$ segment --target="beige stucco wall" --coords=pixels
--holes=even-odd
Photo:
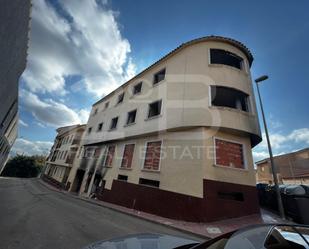
[[[128,182],[138,184],[139,182],[139,178],[143,178],[160,181],[160,189],[186,194],[194,196],[202,197],[203,193],[202,187],[203,185],[203,177],[201,173],[203,170],[202,160],[196,159],[196,153],[193,152],[193,156],[187,154],[183,149],[185,147],[191,148],[193,146],[202,146],[203,142],[200,138],[202,133],[201,127],[190,131],[170,132],[154,136],[145,137],[126,141],[113,143],[116,147],[115,155],[112,164],[112,168],[103,168],[104,176],[106,183],[105,188],[111,189],[113,180],[118,178],[118,174],[128,175]],[[147,142],[162,140],[162,151],[159,171],[148,171],[143,169],[144,159],[144,154]],[[129,144],[134,143],[135,147],[132,165],[132,169],[122,169],[120,168],[124,146],[125,144]],[[103,149],[100,154],[103,155]]]
[[[254,166],[251,148],[250,140],[248,136],[243,136],[235,135],[228,133],[220,131],[216,131],[216,133],[211,129],[204,128],[205,148],[207,149],[205,150],[204,165],[205,165],[203,173],[204,179],[226,182],[245,185],[254,186],[256,185],[255,171]],[[214,139],[216,138],[221,139],[242,144],[243,144],[244,155],[245,163],[245,169],[240,169],[229,167],[225,167],[219,166],[215,164],[214,147]]]
[[[229,44],[221,42],[210,42],[208,41],[195,44],[185,48],[157,65],[143,74],[137,79],[132,80],[129,84],[115,91],[115,93],[109,96],[104,100],[95,105],[92,110],[92,115],[97,108],[99,113],[90,116],[87,126],[87,128],[92,127],[92,133],[86,135],[85,144],[90,143],[105,141],[149,133],[156,131],[182,127],[202,126],[207,127],[224,127],[242,131],[260,136],[260,129],[257,121],[255,100],[254,99],[251,78],[247,60],[244,54],[237,48]],[[226,86],[238,89],[248,94],[250,99],[250,113],[228,108],[216,107],[210,106],[210,102],[209,93],[211,85],[219,85]],[[209,65],[209,48],[221,48],[232,52],[242,57],[245,63],[245,70],[240,70],[224,65]],[[160,117],[146,121],[148,110],[148,104],[158,99],[162,99],[162,112]],[[161,68],[166,68],[166,79],[155,86],[152,85],[154,73],[158,72]],[[136,124],[125,127],[127,113],[133,109],[137,109]],[[136,96],[132,96],[132,86],[143,80],[142,93]],[[113,131],[109,131],[111,118],[119,115],[118,125],[117,129]],[[118,96],[121,92],[125,92],[124,101],[120,105],[115,106]],[[103,121],[103,131],[97,132],[97,125]],[[104,104],[109,101],[109,106],[105,111]]]
[[[128,182],[138,184],[139,178],[143,178],[160,181],[160,189],[198,197],[203,197],[203,179],[207,179],[246,185],[255,186],[255,174],[252,157],[250,139],[247,137],[232,135],[219,131],[213,132],[212,130],[201,127],[182,131],[164,132],[155,136],[149,136],[135,139],[112,143],[116,145],[116,150],[111,168],[103,168],[104,181],[106,180],[105,188],[111,189],[113,180],[118,178],[119,174],[128,176]],[[246,169],[242,170],[216,166],[214,164],[214,137],[230,140],[244,144],[244,151],[246,162]],[[144,153],[147,141],[162,140],[162,151],[160,165],[160,170],[155,172],[143,170],[144,158]],[[124,145],[134,143],[135,147],[132,165],[132,169],[120,169]],[[84,180],[83,189],[91,163],[89,160]],[[107,145],[102,145],[101,157]],[[97,160],[97,168],[101,160]]]

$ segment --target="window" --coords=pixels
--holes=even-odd
[[[93,147],[85,147],[84,152],[84,157],[88,158],[92,158],[93,156],[94,151]]]
[[[160,115],[161,111],[162,100],[161,102],[161,100],[159,101],[154,102],[150,104],[149,103],[149,107],[148,118],[154,117]]]
[[[98,126],[97,132],[98,130],[98,132],[102,131],[103,125],[103,123],[99,123]]]
[[[116,129],[118,121],[118,117],[116,117],[112,119],[111,122],[110,126],[110,130],[115,129]]]
[[[161,153],[161,141],[157,141],[155,142],[148,142],[147,145],[146,149],[144,165],[144,169],[151,170],[159,170],[160,157]]]
[[[218,49],[210,49],[210,63],[213,64],[221,64],[230,66],[241,70],[243,65],[243,59],[240,57],[230,52],[224,50]]]
[[[127,121],[126,125],[127,123],[127,125],[135,123],[136,113],[138,111],[134,110],[129,112],[128,111]]]
[[[244,154],[243,145],[238,143],[232,142],[227,141],[219,139],[215,139],[215,164],[221,166],[244,169],[245,167]]]
[[[154,85],[165,79],[165,77],[166,69],[163,69],[158,72],[154,74],[154,79],[153,83]]]
[[[128,176],[124,175],[120,175],[119,173],[118,178],[118,180],[127,181],[128,180]]]
[[[104,166],[107,167],[111,167],[112,165],[112,163],[115,151],[115,145],[111,145],[113,146],[109,146],[108,149],[106,157]]]
[[[94,158],[99,158],[101,152],[101,148],[95,148],[94,153]]]
[[[144,185],[150,186],[154,187],[159,188],[160,182],[155,180],[146,179],[144,178],[140,178],[139,180],[139,184]]]
[[[142,86],[142,82],[141,82],[137,84],[133,87],[133,95],[135,95],[141,93]]]
[[[68,152],[69,151],[65,151],[63,159],[66,159]]]
[[[244,201],[244,198],[243,193],[239,192],[219,192],[217,193],[219,198],[222,199],[233,200],[240,201]]]
[[[96,108],[93,113],[93,117],[94,116],[98,113],[98,109]]]
[[[247,112],[249,112],[249,103],[248,98],[249,98],[247,94],[241,91],[232,88],[219,86],[211,86],[211,105],[214,106],[218,106],[227,107],[240,110]]]
[[[88,130],[88,134],[90,134],[92,130],[92,127],[89,127]]]
[[[117,104],[119,104],[123,102],[124,97],[124,93],[122,93],[119,95],[118,96]]]
[[[133,144],[126,144],[124,148],[124,150],[121,164],[121,168],[131,168],[133,156],[135,145]]]
[[[106,110],[109,106],[109,102],[106,102],[105,104],[105,108]]]

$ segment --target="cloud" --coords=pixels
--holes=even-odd
[[[296,142],[303,142],[307,144],[309,144],[309,129],[307,128],[303,128],[301,129],[295,130],[292,132],[291,133],[288,137],[288,139],[292,140]]]
[[[30,126],[25,122],[23,120],[19,119],[18,123],[19,121],[19,125],[26,127]]]
[[[39,122],[36,122],[37,125],[42,128],[46,128],[47,127],[43,124]]]
[[[272,148],[277,149],[281,148],[285,143],[287,141],[288,137],[280,133],[270,133],[270,139]],[[267,142],[265,133],[262,133],[262,137],[263,141],[258,145],[262,148],[267,148]]]
[[[27,86],[32,92],[39,93],[55,93],[61,95],[65,95],[69,89],[65,84],[65,77],[72,75],[77,75],[81,76],[81,80],[84,90],[97,96],[101,96],[108,93],[134,75],[136,67],[129,56],[130,51],[130,45],[128,41],[122,37],[115,17],[116,13],[107,9],[104,1],[100,2],[95,0],[79,1],[59,1],[59,6],[55,7],[49,3],[43,0],[37,0],[33,2],[31,25],[30,44],[27,70],[23,73],[23,78]],[[77,89],[81,89],[79,84]]]
[[[30,112],[38,122],[44,124],[42,125],[47,125],[55,127],[84,123],[88,117],[89,113],[86,109],[76,110],[71,109],[64,104],[51,99],[47,99],[43,100],[33,93],[26,90],[20,90],[20,98],[22,106],[25,110]]]
[[[295,148],[303,148],[309,145],[309,128],[299,128],[301,129],[296,129],[292,131],[289,133],[285,134],[281,132],[273,133],[270,134],[270,140],[273,152],[274,155],[278,155],[295,151]],[[269,156],[266,138],[265,133],[262,134],[263,140],[259,145],[254,148],[253,153],[254,161],[257,161],[263,159],[268,158]]]
[[[269,153],[267,151],[263,151],[257,152],[259,151],[253,151],[253,157],[255,162],[266,158],[269,157]]]
[[[48,155],[51,147],[53,144],[52,142],[46,141],[30,141],[22,138],[18,138],[15,142],[13,148],[12,146],[11,154],[15,155],[16,154],[35,155]]]

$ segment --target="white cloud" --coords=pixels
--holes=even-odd
[[[36,155],[48,155],[51,147],[53,144],[52,142],[46,141],[30,141],[22,138],[18,138],[15,142],[13,147],[12,148],[11,153],[14,154]]]
[[[278,155],[290,152],[295,151],[295,148],[302,148],[306,147],[309,143],[309,129],[307,128],[302,128],[300,129],[296,129],[287,134],[281,133],[283,132],[271,133],[270,136],[270,140],[273,152],[274,155]],[[259,145],[254,148],[253,153],[254,161],[256,161],[269,157],[267,143],[265,134],[264,133],[262,134],[263,140]]]
[[[46,126],[40,122],[36,122],[37,125],[42,128],[46,128]]]
[[[278,133],[271,133],[270,135],[270,139],[272,148],[277,149],[281,148],[285,143],[288,139],[288,137],[283,135],[284,134]],[[262,137],[263,141],[258,145],[263,148],[267,148],[267,144],[265,132],[264,134],[263,132]]]
[[[275,119],[274,115],[270,114],[269,116],[268,123],[269,121],[269,126],[270,130],[275,130],[282,127],[284,125],[281,122]]]
[[[78,111],[78,114],[80,121],[81,124],[87,123],[90,113],[90,111],[85,109],[82,109]]]
[[[19,119],[19,123],[21,126],[28,127],[29,125],[25,122],[23,120]]]
[[[47,92],[56,93],[64,95],[68,90],[65,85],[65,77],[72,75],[82,75],[82,86],[90,93],[99,96],[106,94],[135,74],[135,66],[129,56],[130,50],[130,45],[128,41],[122,37],[115,16],[115,12],[106,9],[103,2],[99,5],[96,0],[78,1],[60,1],[61,10],[69,16],[70,21],[58,14],[54,7],[42,0],[33,1],[29,55],[27,68],[23,76],[27,86],[32,92]]]
[[[307,128],[301,128],[303,129],[298,129],[293,131],[288,137],[288,139],[293,140],[296,142],[303,142],[307,144],[309,144],[309,129]]]
[[[267,151],[253,151],[253,157],[255,162],[266,158],[270,156],[269,155]]]
[[[35,94],[25,90],[20,90],[20,99],[23,107],[27,111],[31,112],[35,119],[40,123],[55,127],[84,123],[88,114],[88,113],[85,109],[77,110],[70,109],[69,107],[62,103],[49,99],[42,100]]]

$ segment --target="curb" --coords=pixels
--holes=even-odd
[[[204,240],[210,240],[211,238],[205,235],[199,234],[200,233],[195,233],[189,230],[187,230],[164,223],[162,223],[156,220],[147,218],[133,213],[126,212],[126,211],[111,207],[111,206],[104,205],[103,201],[102,204],[98,201],[91,200],[87,198],[73,195],[69,193],[66,191],[61,190],[51,186],[47,183],[45,182],[41,179],[39,179],[39,183],[44,186],[51,190],[71,197],[91,204],[94,205],[103,207],[124,214],[150,222],[157,224],[162,225],[169,228],[195,236]]]

